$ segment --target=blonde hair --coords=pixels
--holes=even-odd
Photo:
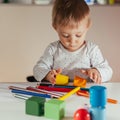
[[[76,24],[78,23],[87,16],[89,16],[90,10],[88,6],[84,0],[55,0],[52,12],[52,25],[54,26],[58,25],[65,26],[69,24],[70,24],[70,22],[71,20],[75,22]]]

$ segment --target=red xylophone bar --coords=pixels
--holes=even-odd
[[[50,86],[51,87],[47,86],[39,86],[38,84],[37,88],[46,90],[51,91],[64,92],[69,92],[73,89],[69,88],[56,88],[53,86],[54,87]]]

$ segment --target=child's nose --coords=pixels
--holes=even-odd
[[[71,42],[69,43],[75,43],[76,39],[74,36],[71,36],[69,41]]]

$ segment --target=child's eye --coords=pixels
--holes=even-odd
[[[78,38],[82,36],[80,35],[76,35],[77,38],[78,36]]]
[[[69,35],[61,35],[65,38],[69,38]]]

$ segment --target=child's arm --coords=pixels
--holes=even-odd
[[[101,82],[99,81],[104,82],[109,81],[112,77],[113,72],[111,67],[109,65],[107,61],[103,56],[99,48],[97,47],[99,46],[94,46],[91,51],[89,55],[90,55],[90,58],[91,62],[90,60],[91,64],[91,70],[88,70],[89,76],[91,77],[90,73],[91,75],[91,73],[95,75],[91,78],[93,78],[93,81],[97,82],[95,81]],[[100,79],[96,79],[96,75],[97,77]]]
[[[33,74],[36,79],[36,80],[40,81],[44,79],[46,76],[51,70],[53,64],[53,60],[54,48],[50,45],[49,45],[44,52],[44,53],[40,58],[36,64],[33,69]]]
[[[33,74],[36,79],[36,80],[40,81],[45,79],[53,83],[54,83],[54,76],[58,73],[60,73],[61,69],[55,70],[53,70],[54,60],[54,55],[55,53],[59,42],[53,42],[55,43],[51,43],[45,50],[44,53],[40,58],[38,62],[36,64],[33,69]]]

